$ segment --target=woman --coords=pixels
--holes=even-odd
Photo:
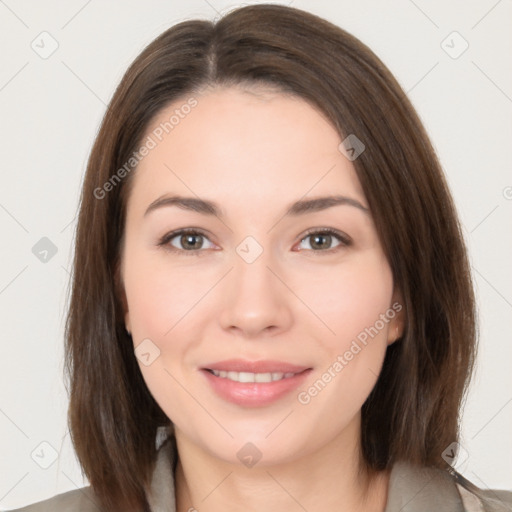
[[[368,48],[343,30],[307,12],[275,4],[239,8],[216,22],[187,21],[170,28],[146,48],[127,71],[110,104],[92,151],[83,187],[77,232],[72,294],[66,329],[66,353],[70,384],[69,426],[76,453],[91,486],[61,495],[21,510],[215,511],[220,510],[326,510],[403,511],[511,510],[512,492],[479,490],[452,469],[458,447],[459,412],[475,359],[475,307],[468,262],[456,212],[439,163],[413,107],[392,75]]]

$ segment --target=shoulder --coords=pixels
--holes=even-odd
[[[400,510],[404,512],[427,512],[433,510],[440,512],[512,512],[512,491],[492,490],[493,489],[482,490],[454,471],[450,472],[436,468],[413,466],[403,462],[394,465],[391,475],[390,481],[387,507],[385,512],[394,512]]]
[[[466,510],[470,512],[474,511],[483,512],[499,512],[512,511],[512,491],[492,489],[480,489],[455,471],[453,477],[462,501]]]
[[[90,486],[66,492],[55,496],[46,500],[31,504],[25,507],[9,511],[7,512],[100,512],[101,510],[98,505],[93,492]]]
[[[158,452],[155,468],[152,477],[151,488],[148,498],[153,511],[167,510],[174,499],[174,490],[173,469],[177,454],[175,438],[169,434],[172,427],[167,426],[158,428],[156,444]],[[33,504],[6,512],[102,512],[103,509],[99,506],[99,500],[90,485],[85,487],[72,490]]]

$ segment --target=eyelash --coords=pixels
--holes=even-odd
[[[187,256],[199,256],[201,252],[204,252],[204,249],[194,250],[190,250],[180,249],[172,246],[168,243],[176,237],[182,235],[199,235],[208,239],[207,235],[200,230],[187,228],[189,229],[182,229],[170,232],[163,236],[158,243],[158,246],[162,246],[171,252],[180,252]],[[324,253],[331,254],[341,249],[341,248],[350,246],[352,242],[349,237],[342,233],[331,228],[319,229],[315,228],[306,232],[299,242],[301,242],[313,234],[327,235],[331,235],[335,237],[340,241],[339,245],[331,249],[322,250],[304,249],[314,253]]]

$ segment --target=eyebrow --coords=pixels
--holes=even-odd
[[[154,210],[164,207],[176,206],[185,210],[192,211],[205,215],[213,215],[224,219],[224,215],[219,205],[211,201],[198,198],[175,195],[164,195],[152,202],[144,213],[144,217]],[[369,215],[369,209],[361,204],[358,200],[345,196],[335,195],[315,198],[306,200],[299,200],[291,204],[285,212],[284,216],[297,216],[320,211],[336,206],[343,205],[352,206]]]

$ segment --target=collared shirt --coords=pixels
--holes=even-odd
[[[388,490],[388,500],[384,512],[512,512],[512,491],[480,490],[456,472],[452,473],[434,468],[418,467],[402,462],[394,465],[391,471]],[[148,496],[151,512],[176,512],[176,506],[174,480],[174,470],[177,459],[175,438],[166,435],[166,430],[160,429],[156,442],[158,451]],[[92,488],[90,486],[60,494],[54,497],[10,512],[98,512]]]

